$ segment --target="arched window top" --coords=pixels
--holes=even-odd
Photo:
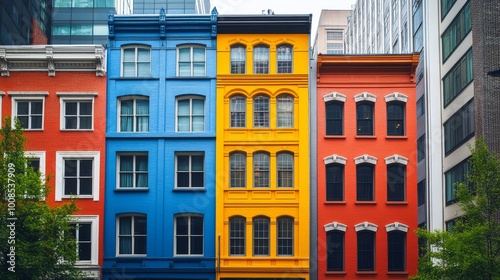
[[[269,220],[271,219],[267,216],[263,215],[259,215],[252,218],[254,220],[260,219]]]
[[[394,222],[394,223],[389,224],[385,226],[387,232],[396,231],[408,232],[409,227],[406,225],[398,222]]]
[[[206,48],[205,47],[207,46],[204,44],[189,43],[187,44],[179,44],[175,47],[179,48],[194,47]]]
[[[144,48],[148,49],[151,48],[151,45],[143,44],[134,43],[130,44],[123,44],[121,45],[121,49],[134,48]]]
[[[336,154],[334,154],[329,156],[328,156],[323,159],[325,165],[332,164],[340,164],[345,165],[347,161],[347,158],[340,156]]]
[[[238,42],[233,44],[230,46],[231,49],[242,48],[246,49],[246,45],[242,43]]]
[[[336,222],[334,222],[327,224],[324,225],[324,228],[326,232],[336,230],[345,232],[347,230],[347,226],[346,225],[335,221]]]
[[[366,154],[359,156],[354,159],[356,165],[366,163],[375,165],[377,162],[377,158],[373,156]]]
[[[397,154],[390,156],[385,158],[385,162],[387,165],[396,163],[398,164],[407,165],[409,160],[408,159],[408,158],[401,156]]]
[[[245,220],[247,219],[243,216],[239,215],[233,215],[235,216],[231,216],[230,215],[229,220]]]
[[[282,219],[288,219],[293,221],[294,219],[294,217],[286,215],[281,215],[283,216],[279,216],[278,215],[277,220]]]
[[[254,95],[253,99],[256,100],[262,100],[264,99],[269,100],[270,98],[271,97],[264,93],[256,93],[258,94]]]
[[[378,228],[378,226],[372,223],[365,221],[365,222],[355,225],[355,230],[356,232],[364,230],[368,230],[371,231],[376,232]]]
[[[371,102],[375,102],[377,97],[376,95],[366,92],[364,92],[354,96],[355,103],[356,102],[360,102],[364,101]]]
[[[174,215],[172,216],[176,217],[189,216],[193,216],[204,217],[204,214],[203,213],[189,212],[180,212],[178,213],[174,213]]]
[[[231,152],[230,151],[229,155],[246,155],[246,152],[245,151],[237,150],[236,150]]]
[[[230,99],[245,99],[246,101],[247,97],[242,93],[235,93],[228,98]]]
[[[268,48],[268,50],[270,46],[269,45],[265,43],[260,42],[256,44],[252,47],[255,48]]]
[[[332,92],[323,96],[324,103],[332,101],[345,102],[346,100],[346,95],[341,94],[341,93],[336,92]]]
[[[408,96],[404,94],[396,92],[389,94],[384,97],[386,102],[390,102],[394,101],[405,102],[405,104],[408,100]]]

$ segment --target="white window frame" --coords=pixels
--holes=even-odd
[[[148,133],[150,130],[150,100],[149,96],[133,95],[128,95],[126,96],[122,96],[118,97],[117,103],[117,132],[126,133]],[[133,118],[132,131],[122,131],[121,126],[121,118],[122,102],[125,101],[129,101],[132,100],[133,102],[133,111],[132,116]],[[144,115],[138,115],[137,112],[137,100],[141,100],[149,102],[148,103],[148,130],[146,131],[137,131],[136,127],[137,125],[137,118],[142,116]]]
[[[295,100],[294,96],[293,96],[289,94],[281,94],[283,95],[279,95],[276,99],[276,126],[279,128],[294,128],[294,119],[295,115],[294,112]],[[289,103],[291,98],[291,110],[284,110],[280,108],[279,109],[280,102],[285,102],[285,104]],[[280,115],[285,115],[287,120],[289,116],[290,125],[280,125]]]
[[[152,71],[152,54],[151,47],[146,45],[127,45],[121,47],[120,60],[120,77],[130,78],[135,77],[151,77]],[[138,75],[138,63],[140,62],[138,59],[138,50],[141,49],[145,49],[149,50],[149,75],[145,76],[142,76]],[[133,49],[135,50],[134,63],[134,75],[132,76],[124,76],[124,50],[126,49]]]
[[[116,216],[115,226],[116,226],[115,238],[116,242],[116,256],[147,256],[147,251],[148,243],[147,245],[148,229],[147,231],[148,223],[148,218],[147,214],[137,213],[124,213],[126,214],[121,214]],[[132,250],[134,250],[134,246],[135,236],[139,236],[137,233],[136,235],[134,231],[135,221],[134,217],[144,217],[146,220],[146,235],[145,233],[146,239],[146,254],[138,254],[134,253],[128,254],[120,254],[119,252],[120,248],[119,246],[120,222],[120,218],[122,218],[123,217],[131,217],[131,234]],[[144,235],[139,235],[142,236]]]
[[[149,188],[149,154],[146,152],[124,152],[122,153],[117,153],[116,162],[116,189],[125,190],[148,190]],[[120,169],[121,157],[123,156],[133,156],[133,187],[120,187]],[[148,186],[146,187],[137,187],[136,180],[135,180],[137,176],[137,171],[135,170],[136,162],[136,157],[138,156],[146,156],[148,161],[148,168],[147,172],[148,178]]]
[[[87,215],[80,215],[76,216],[71,216],[71,220],[70,223],[91,223],[91,261],[76,261],[76,266],[83,265],[98,265],[99,247],[99,216]]]
[[[69,152],[56,152],[56,180],[55,201],[62,201],[63,198],[70,198],[72,197],[64,194],[64,164],[66,159],[93,159],[93,166],[92,170],[93,174],[92,179],[92,195],[75,195],[75,197],[80,198],[91,198],[95,201],[99,201],[100,181],[100,151],[71,151]]]
[[[94,131],[95,109],[95,96],[98,96],[97,92],[56,92],[57,96],[60,97],[60,131]],[[66,102],[73,102],[90,101],[92,102],[91,128],[87,128],[83,129],[79,128],[79,124],[80,114],[76,115],[78,122],[77,128],[73,129],[65,129],[66,120],[65,111],[65,106]]]
[[[205,171],[206,167],[205,158],[206,160],[205,153],[203,152],[177,152],[179,153],[175,153],[175,183],[174,188],[177,190],[194,190],[205,189],[206,187],[206,173]],[[181,156],[188,156],[189,158],[189,170],[187,171],[182,171],[188,173],[189,173],[189,186],[187,187],[179,187],[178,184],[178,157]],[[203,158],[203,171],[193,171],[192,168],[192,157],[195,156],[202,156]],[[201,187],[193,187],[192,184],[192,177],[193,173],[203,173],[203,186]]]
[[[2,105],[3,97],[5,94],[5,92],[1,91],[0,92],[0,115],[3,119],[2,110]],[[3,120],[4,119],[0,120],[0,128],[1,128],[3,124]]]
[[[41,177],[41,179],[40,177],[42,183],[45,183],[46,165],[46,152],[44,151],[26,151],[25,150],[24,155],[26,158],[35,158],[39,159],[39,169]],[[45,197],[44,197],[40,199],[42,200],[41,201],[45,200]]]
[[[204,215],[197,214],[193,213],[194,214],[183,214],[175,215],[174,218],[174,246],[173,250],[174,256],[204,256],[205,251],[204,251],[206,243],[205,240],[205,219]],[[202,219],[203,227],[202,232],[203,230],[202,239],[203,237],[202,253],[200,254],[191,254],[191,237],[194,236],[200,236],[198,235],[193,235],[191,232],[191,218],[193,217],[201,217]],[[189,218],[188,229],[187,238],[188,236],[188,253],[186,254],[177,254],[177,218],[180,218],[178,217],[185,218]]]
[[[176,76],[181,77],[203,77],[207,75],[207,66],[206,68],[207,62],[207,47],[203,45],[179,45],[176,49]],[[189,59],[190,66],[190,75],[181,75],[180,72],[180,62],[179,57],[180,59],[179,51],[182,49],[189,49],[190,51],[190,61]],[[194,72],[194,66],[195,62],[201,62],[199,61],[194,61],[194,49],[196,48],[203,49],[204,51],[204,75],[195,75]],[[186,62],[188,61],[184,61],[182,62]]]
[[[193,133],[201,132],[205,132],[206,120],[206,98],[203,96],[194,95],[191,95],[187,96],[180,96],[176,98],[175,109],[175,131],[177,132],[184,133],[188,133],[195,132]],[[189,130],[187,131],[179,131],[179,101],[183,101],[185,100],[189,100]],[[203,102],[203,130],[198,130],[194,131],[193,128],[193,117],[198,116],[193,114],[193,100],[202,100]]]
[[[22,101],[42,101],[42,115],[41,128],[31,129],[33,128],[24,128],[25,131],[44,131],[45,109],[45,97],[48,96],[48,92],[44,91],[9,91],[7,95],[12,96],[11,103],[12,101],[12,116],[11,125],[14,129],[15,125],[15,120],[18,115],[17,110],[17,102]]]

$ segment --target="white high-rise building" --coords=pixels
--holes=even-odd
[[[320,16],[316,35],[313,48],[315,57],[318,54],[345,54],[345,45],[344,36],[347,29],[347,17],[351,14],[351,10],[322,10]]]

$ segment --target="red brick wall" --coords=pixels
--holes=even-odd
[[[48,43],[48,39],[41,28],[40,27],[38,23],[35,19],[32,19],[32,26],[31,43],[33,45],[41,45],[46,44]]]

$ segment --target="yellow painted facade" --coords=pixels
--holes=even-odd
[[[217,279],[234,278],[296,278],[309,279],[310,213],[309,187],[310,183],[309,124],[309,92],[308,87],[309,53],[309,34],[217,34],[217,101],[216,168],[217,172],[216,215],[216,229]],[[278,218],[286,217],[293,220],[293,244],[292,253],[283,255],[278,252]],[[277,158],[280,153],[286,153],[293,156],[293,186],[278,187],[278,162]],[[269,155],[269,187],[254,187],[255,170],[254,161],[255,152]],[[268,243],[268,255],[254,253],[254,233],[259,230],[254,224],[254,218],[265,217],[269,222],[269,235],[264,237]],[[277,98],[283,96],[293,97],[293,126],[285,128],[278,127],[277,115]],[[234,152],[245,155],[244,187],[231,187],[230,177],[230,157]],[[262,95],[269,99],[269,127],[254,128],[254,98]],[[263,44],[269,47],[269,74],[253,74],[253,47]],[[245,74],[230,74],[230,47],[238,44],[244,45],[246,49],[246,61]],[[292,73],[284,74],[277,74],[277,47],[283,43],[293,47]],[[244,220],[244,228],[239,230],[244,232],[244,247],[238,249],[238,254],[231,253],[230,218],[238,217]],[[230,99],[235,96],[239,96],[245,99],[245,126],[236,128],[231,127],[231,111]]]

